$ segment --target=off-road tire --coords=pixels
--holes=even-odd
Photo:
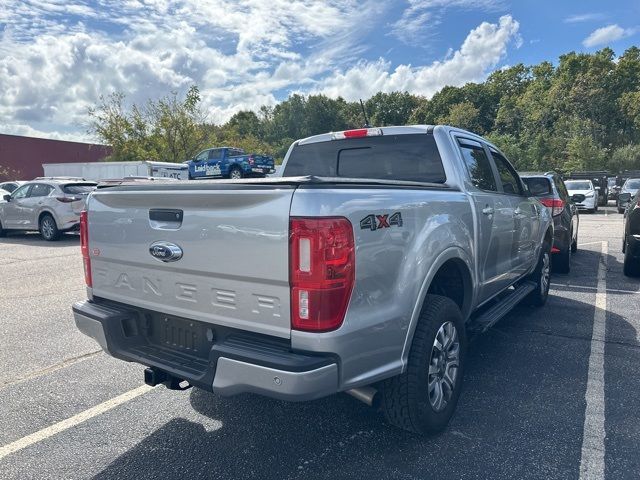
[[[464,321],[459,308],[451,299],[437,295],[426,295],[414,335],[405,372],[399,375],[384,381],[381,388],[382,408],[387,421],[396,427],[419,434],[435,434],[445,429],[454,412],[462,387],[467,341]],[[436,411],[430,400],[429,387],[429,368],[431,364],[435,338],[441,327],[450,323],[455,327],[459,344],[458,363],[454,384],[451,395],[441,411]]]

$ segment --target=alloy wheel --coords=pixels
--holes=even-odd
[[[452,397],[455,388],[460,359],[460,344],[457,330],[455,326],[452,322],[448,321],[441,325],[434,339],[431,354],[428,375],[428,389],[429,401],[434,411],[439,412],[445,409]]]

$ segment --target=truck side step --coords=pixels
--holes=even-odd
[[[536,288],[536,283],[529,281],[521,283],[510,293],[505,296],[492,306],[477,317],[472,319],[468,329],[474,333],[483,333],[496,323],[508,313],[531,292]]]

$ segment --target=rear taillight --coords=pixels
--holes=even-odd
[[[92,287],[91,262],[89,254],[89,248],[88,244],[89,240],[88,225],[88,220],[87,211],[83,210],[80,214],[80,238],[81,250],[83,261],[84,268],[85,282],[88,287]]]
[[[70,197],[58,196],[60,197],[55,197],[56,199],[57,200],[63,203],[71,203],[83,199],[79,197]]]
[[[563,211],[565,206],[564,202],[560,199],[550,198],[540,198],[540,202],[551,210],[552,216],[560,215]]]
[[[291,295],[291,324],[293,329],[318,332],[333,330],[342,325],[353,287],[355,272],[355,249],[352,225],[345,217],[303,218],[293,217],[290,221],[290,273]]]

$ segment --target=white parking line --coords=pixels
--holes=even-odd
[[[579,289],[598,290],[598,287],[586,286],[580,285],[576,285],[557,283],[552,282],[550,286],[554,287],[571,288],[581,290]],[[619,289],[606,289],[607,292],[610,292],[624,294],[640,294],[640,291],[629,290]]]
[[[7,456],[71,428],[112,409],[137,397],[149,391],[152,387],[143,385],[104,402],[69,418],[26,436],[4,446],[0,447],[0,460]]]
[[[580,480],[599,480],[604,478],[605,438],[605,411],[604,388],[604,354],[606,327],[606,273],[608,249],[608,242],[602,242],[602,252],[600,258],[598,270],[598,278],[589,361],[587,387],[585,397],[586,405],[580,466]]]

